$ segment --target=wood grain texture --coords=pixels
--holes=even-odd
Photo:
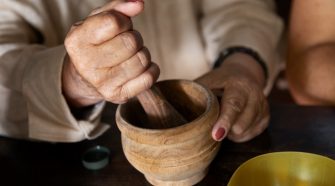
[[[111,129],[98,138],[93,140],[86,140],[76,143],[43,143],[35,141],[18,140],[11,138],[0,137],[0,162],[1,166],[0,173],[0,186],[19,186],[23,185],[44,186],[110,186],[151,186],[142,174],[129,164],[122,150],[120,131],[116,128],[115,117],[116,105],[108,103],[102,115],[102,122],[110,124]],[[268,129],[259,136],[249,142],[243,143],[234,143],[226,139],[222,143],[219,151],[209,168],[208,173],[204,179],[195,186],[226,186],[231,176],[238,167],[246,161],[258,155],[270,152],[287,151],[299,151],[315,153],[335,159],[335,129],[334,125],[335,121],[335,108],[322,106],[314,107],[298,106],[288,102],[281,102],[282,96],[277,100],[272,100],[279,98],[273,94],[282,93],[280,92],[272,92],[270,103],[271,107],[271,121]],[[95,145],[102,145],[107,147],[111,150],[110,163],[104,169],[97,171],[89,171],[84,168],[81,163],[81,156],[86,150]]]
[[[146,178],[151,184],[158,185],[193,185],[200,181],[206,174],[209,163],[213,160],[219,149],[219,143],[215,141],[211,138],[211,131],[213,126],[217,119],[219,112],[219,105],[215,96],[209,91],[200,85],[190,81],[179,81],[165,81],[158,84],[158,87],[162,89],[162,93],[166,93],[167,100],[174,104],[177,108],[181,108],[182,113],[191,112],[194,114],[189,118],[190,122],[176,127],[167,129],[155,130],[145,128],[146,125],[142,123],[140,128],[137,123],[142,122],[137,119],[136,112],[131,111],[136,104],[129,103],[120,105],[116,114],[116,122],[122,134],[122,145],[125,155],[130,163],[138,170],[144,174]]]
[[[178,126],[182,124],[187,123],[187,120],[169,103],[161,92],[159,88],[154,85],[154,86],[138,95],[137,98],[141,104],[148,118],[147,126],[148,128],[159,129],[170,128]]]
[[[128,162],[122,151],[120,132],[116,127],[114,114],[117,106],[108,102],[102,116],[102,122],[110,124],[111,129],[98,138],[93,140],[86,140],[76,143],[43,143],[35,141],[18,140],[12,138],[0,137],[0,185],[7,186],[31,185],[38,186],[101,186],[105,185],[118,186],[150,186],[142,174],[132,167]],[[272,91],[269,97],[271,108],[271,118],[269,129],[251,141],[244,143],[234,143],[228,140],[224,140],[218,154],[210,166],[207,176],[195,186],[226,186],[231,176],[238,166],[251,158],[264,153],[280,151],[301,151],[317,153],[335,159],[335,129],[334,125],[335,121],[335,111],[334,107],[305,107],[293,105],[292,99],[289,95],[287,91]],[[81,154],[96,144],[107,146],[111,150],[110,165],[99,171],[89,171],[84,168],[81,163]],[[287,18],[289,10],[286,5],[292,1],[286,0],[276,0],[278,3],[279,12]]]

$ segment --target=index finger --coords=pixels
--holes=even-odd
[[[233,87],[229,87],[231,88],[225,88],[221,102],[221,108],[219,117],[216,123],[213,128],[212,132],[212,136],[214,140],[221,141],[229,132],[233,124],[237,119],[242,111],[243,111],[247,101],[248,97],[245,92],[241,92],[241,91]]]

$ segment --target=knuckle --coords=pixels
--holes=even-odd
[[[65,38],[64,43],[65,48],[68,53],[71,53],[73,46],[72,48],[72,43],[70,38],[66,37],[68,38]]]
[[[77,43],[77,35],[75,34],[76,32],[74,29],[72,32],[68,33],[68,34],[65,39],[64,42],[64,46],[65,44],[66,49],[71,51],[76,45]]]
[[[101,13],[100,22],[101,20],[101,25],[108,26],[112,24],[115,29],[119,29],[121,26],[121,21],[118,15],[114,13],[110,12],[106,12],[102,14]]]
[[[145,69],[149,66],[150,62],[150,55],[148,51],[146,50],[143,50],[139,51],[136,55],[136,59],[143,69]]]
[[[148,89],[154,84],[155,80],[155,78],[153,74],[149,73],[148,73],[144,75],[142,79],[143,85],[144,89]]]
[[[120,90],[119,102],[120,101],[124,102],[130,99],[131,98],[131,94],[129,88],[126,86],[122,86]]]
[[[236,143],[241,143],[245,142],[249,140],[253,137],[255,136],[252,136],[249,134],[238,135],[230,133],[228,136],[228,138],[232,141]]]
[[[150,60],[150,63],[152,70],[151,69],[152,76],[154,80],[152,81],[156,81],[158,78],[160,73],[160,69],[158,65],[154,63],[153,64]]]
[[[142,50],[140,51],[126,62],[121,64],[121,73],[119,72],[121,74],[125,77],[130,78],[132,78],[135,74],[138,75],[144,73],[146,69],[148,69],[151,62],[150,61],[150,56],[149,58],[145,51]],[[131,70],[129,72],[129,69],[133,69]],[[131,73],[133,74],[128,74]]]
[[[106,100],[117,104],[126,102],[124,101],[126,100],[122,97],[121,88],[122,87],[115,87],[107,85],[103,85],[105,86],[101,86],[99,89],[100,94],[103,95],[103,96]]]
[[[64,40],[64,46],[67,52],[72,53],[77,52],[75,53],[79,53],[82,50],[86,48],[84,47],[80,47],[84,44],[85,40],[81,38],[86,38],[82,36],[84,35],[83,34],[81,28],[74,28],[68,33]]]
[[[130,99],[128,93],[129,95],[129,90],[128,92],[127,88],[120,86],[121,87],[111,88],[111,87],[102,91],[102,93],[105,97],[106,100],[116,104],[121,104],[126,102]]]
[[[111,11],[109,12],[104,12],[87,18],[85,22],[83,23],[84,27],[83,32],[87,34],[89,37],[90,42],[92,42],[92,44],[101,44],[101,42],[105,41],[106,37],[110,37],[109,39],[123,32],[129,28],[131,24],[130,19],[116,12]]]
[[[242,103],[238,98],[234,97],[228,97],[230,98],[226,98],[225,103],[226,101],[227,106],[231,107],[233,110],[239,113],[242,111],[243,104]]]
[[[237,124],[233,125],[232,130],[233,133],[237,135],[241,135],[244,131],[244,129],[239,125],[235,125]]]
[[[87,26],[87,31],[86,31],[88,35],[90,43],[93,44],[97,45],[102,43],[107,37],[112,37],[114,33],[115,34],[119,32],[119,30],[120,24],[117,17],[112,14],[102,13],[104,14],[99,14],[90,19],[87,20],[91,21],[87,23],[86,28]],[[97,25],[99,25],[98,29]]]
[[[121,80],[122,78],[122,80],[127,79],[129,79],[131,76],[127,67],[125,67],[125,64],[122,64],[122,68],[114,69],[112,70],[115,72],[110,74],[117,74],[117,76],[116,77]]]
[[[227,114],[223,114],[219,119],[218,121],[220,124],[220,126],[225,127],[229,129],[230,129],[231,125],[231,123],[232,123],[230,118]]]
[[[110,87],[105,87],[105,88],[101,90],[101,94],[104,95],[104,96],[106,100],[117,104],[121,104],[126,102],[131,98],[130,96],[130,92],[128,88],[126,86],[112,87],[108,86]]]
[[[234,134],[231,132],[230,132],[227,137],[229,137],[227,138],[234,142],[239,142],[239,141],[241,137],[238,135]]]
[[[114,11],[110,11],[102,14],[101,19],[101,25],[108,27],[108,26],[112,26],[112,28],[113,32],[118,33],[120,33],[132,27],[132,23],[130,19],[120,13]]]
[[[140,47],[142,47],[142,41],[141,36],[137,34],[134,32],[126,32],[120,35],[120,36],[126,49],[130,52],[133,53],[137,52]]]

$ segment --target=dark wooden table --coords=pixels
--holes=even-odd
[[[15,186],[19,185],[50,186],[134,186],[149,185],[141,174],[132,167],[127,161],[121,148],[120,139],[120,133],[114,124],[114,116],[115,106],[110,104],[107,107],[103,115],[103,121],[111,123],[112,127],[107,133],[95,140],[69,144],[55,144],[36,142],[31,142],[4,138],[0,138],[0,186]],[[331,107],[301,107],[291,104],[287,104],[271,103],[271,110],[272,117],[269,128],[260,136],[249,142],[240,144],[236,144],[226,140],[223,143],[219,153],[211,166],[208,174],[203,181],[198,184],[206,186],[213,185],[226,185],[229,179],[237,167],[247,160],[258,155],[270,152],[281,151],[300,151],[316,153],[330,157],[335,159],[335,108]],[[81,155],[88,148],[95,145],[104,145],[111,149],[110,164],[102,170],[96,171],[90,171],[85,169],[81,163]]]
[[[107,133],[95,140],[69,144],[55,144],[17,140],[0,137],[0,186],[26,186],[30,185],[35,186],[135,186],[150,185],[144,178],[142,174],[135,170],[128,162],[122,152],[120,140],[120,133],[114,123],[114,117],[115,105],[109,104],[103,115],[103,121],[110,123],[112,127]],[[226,185],[229,179],[237,167],[247,160],[258,155],[269,152],[282,151],[302,151],[315,153],[327,156],[335,159],[335,108],[331,107],[299,107],[292,104],[286,92],[279,93],[271,94],[270,99],[274,100],[271,105],[271,111],[272,117],[269,128],[260,136],[249,142],[241,144],[236,144],[226,140],[222,144],[220,151],[210,168],[208,175],[197,185],[204,186],[214,186]],[[111,151],[110,164],[102,170],[96,171],[89,171],[84,168],[81,163],[81,157],[84,151],[95,145],[103,145],[108,147]],[[277,0],[279,13],[286,21],[288,16],[290,0]]]

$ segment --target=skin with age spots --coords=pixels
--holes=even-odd
[[[150,54],[146,47],[144,47],[142,38],[140,34],[132,28],[132,23],[130,17],[134,16],[141,12],[143,8],[143,1],[137,1],[126,2],[120,1],[114,1],[106,5],[93,11],[84,21],[76,24],[72,27],[65,40],[65,45],[68,55],[63,74],[63,89],[66,94],[67,100],[73,105],[79,107],[90,105],[100,101],[105,100],[115,103],[124,103],[130,98],[151,87],[158,77],[159,73],[159,69],[157,65],[151,62]]]
[[[123,103],[151,87],[159,77],[159,67],[151,61],[150,53],[145,47],[140,33],[133,30],[131,18],[143,11],[145,2],[133,0],[129,1],[121,0],[115,0],[93,11],[85,20],[74,25],[66,37],[65,44],[68,55],[64,65],[62,77],[63,85],[63,91],[68,103],[74,107],[80,108],[91,105],[104,100],[115,103]],[[265,79],[262,67],[252,57],[242,53],[237,53],[228,57],[221,66],[196,79],[200,83],[213,90],[219,90],[222,97],[219,117],[212,131],[212,138],[219,141],[227,137],[236,142],[248,141],[261,133],[267,127],[269,119],[269,110],[266,98],[262,92],[265,85]]]

